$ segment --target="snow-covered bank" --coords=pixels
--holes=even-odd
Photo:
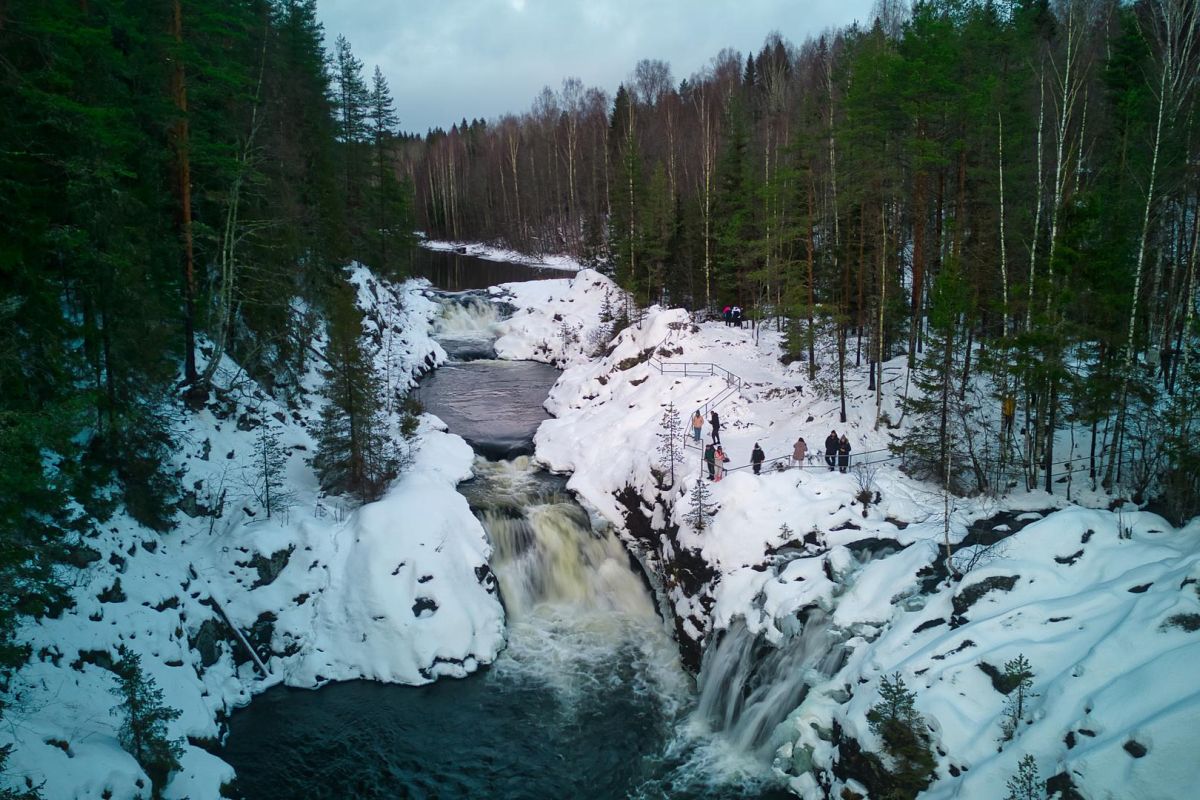
[[[215,798],[233,770],[211,753],[222,717],[260,691],[280,683],[310,689],[332,680],[363,678],[417,684],[445,675],[461,676],[492,660],[503,645],[503,613],[487,563],[490,550],[483,530],[455,485],[471,474],[473,452],[434,417],[422,417],[412,465],[378,502],[361,507],[321,494],[311,466],[321,381],[317,363],[310,363],[302,402],[293,407],[277,403],[227,357],[217,372],[215,392],[199,413],[176,409],[176,468],[184,488],[174,529],[163,535],[142,527],[120,511],[101,524],[97,536],[80,541],[77,553],[88,566],[77,574],[74,608],[22,630],[35,656],[15,679],[3,742],[15,746],[7,766],[10,780],[41,787],[44,798],[131,798],[145,795],[150,785],[136,763],[118,744],[112,664],[121,644],[140,654],[144,671],[163,689],[165,703],[183,712],[169,727],[170,737],[186,738],[181,767],[167,788],[166,797]],[[428,333],[441,308],[422,294],[423,283],[382,284],[360,266],[350,273],[365,312],[364,337],[392,396],[409,388],[420,373],[445,360],[445,353]],[[251,490],[257,433],[263,424],[273,426],[287,455],[285,488],[291,495],[290,508],[266,518]],[[246,635],[270,672],[261,676],[221,614]]]
[[[864,716],[879,699],[880,678],[898,672],[917,696],[916,707],[930,725],[937,755],[934,781],[922,796],[1001,799],[1022,755],[1033,755],[1042,779],[1067,796],[1187,797],[1200,782],[1200,762],[1187,756],[1200,720],[1200,695],[1192,669],[1200,655],[1200,521],[1178,531],[1153,513],[1085,509],[1042,491],[953,501],[946,525],[942,495],[935,487],[906,477],[887,457],[888,429],[875,429],[876,400],[860,370],[847,373],[848,423],[838,423],[838,404],[808,380],[803,364],[781,365],[779,334],[710,323],[694,327],[682,311],[651,309],[599,356],[590,357],[589,336],[613,287],[604,277],[586,270],[573,279],[505,286],[502,293],[518,310],[501,328],[498,353],[568,366],[546,404],[556,418],[541,425],[536,440],[538,459],[555,471],[572,473],[569,486],[657,568],[669,594],[681,647],[695,657],[738,620],[750,630],[745,647],[801,647],[800,629],[817,613],[830,622],[830,640],[846,652],[808,676],[808,692],[770,739],[775,772],[801,797],[879,796],[887,776],[859,751],[882,751]],[[798,435],[815,454],[832,428],[849,435],[856,457],[877,452],[880,463],[864,473],[830,471],[818,457],[799,469],[732,472],[722,483],[705,483],[714,511],[698,531],[689,500],[702,469],[699,449],[688,449],[672,487],[659,448],[660,419],[670,402],[684,419],[728,388],[719,371],[660,369],[660,363],[715,364],[743,379],[742,389],[720,404],[722,440],[734,466],[746,464],[756,442],[770,458],[789,455]],[[1020,654],[1030,661],[1036,695],[1011,741],[1002,741],[1000,722],[1007,698],[992,676]],[[990,541],[1027,524],[994,547],[966,546],[955,557],[966,578],[950,585],[939,577],[939,545],[948,527],[951,542]],[[897,399],[905,383],[903,358],[884,364],[884,413],[898,420]],[[1003,511],[1012,522],[982,523]]]
[[[451,251],[487,260],[524,264],[532,266],[575,272],[585,268],[573,257],[563,254],[532,255],[512,250],[476,242],[464,242],[445,240],[420,239],[419,245],[428,249],[439,251]]]

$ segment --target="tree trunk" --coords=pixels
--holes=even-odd
[[[178,223],[183,246],[183,282],[184,300],[185,366],[184,385],[194,386],[198,379],[195,356],[195,302],[196,294],[190,177],[189,131],[186,78],[182,56],[182,17],[181,0],[173,0],[171,32],[177,46],[171,84],[173,101],[178,115],[172,133],[176,164],[176,181],[179,204]]]
[[[914,177],[913,220],[913,248],[912,263],[913,279],[911,303],[911,316],[908,359],[908,365],[911,370],[916,364],[916,346],[922,324],[921,316],[926,242],[925,220],[926,210],[927,176],[923,169],[917,172]]]

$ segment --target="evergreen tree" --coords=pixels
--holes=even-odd
[[[883,741],[884,748],[893,760],[891,775],[893,790],[896,796],[902,798],[914,798],[930,784],[935,764],[924,719],[915,709],[916,694],[908,690],[901,675],[897,672],[890,677],[885,675],[880,684],[880,701],[867,712],[869,728]]]
[[[390,480],[398,474],[399,458],[385,431],[386,418],[371,363],[361,344],[361,314],[354,304],[352,292],[348,287],[339,291],[329,315],[325,378],[322,394],[325,400],[317,436],[317,451],[313,463],[319,475],[322,488],[328,492],[350,492],[363,503],[379,499]]]
[[[285,512],[291,505],[294,499],[294,493],[287,490],[286,471],[288,460],[288,452],[280,445],[280,431],[268,420],[262,420],[255,439],[252,490],[255,498],[266,513],[268,520],[275,514]]]
[[[1033,756],[1026,754],[1019,763],[1017,773],[1006,781],[1007,793],[1004,800],[1043,800],[1046,796],[1043,784],[1039,775],[1036,760]]]
[[[915,392],[901,401],[907,427],[893,448],[903,456],[905,469],[920,478],[936,478],[941,485],[956,489],[962,488],[962,471],[969,463],[963,444],[962,429],[968,422],[964,405],[956,384],[961,368],[961,359],[963,316],[968,307],[966,288],[954,262],[946,264],[935,281],[930,305],[928,344],[925,357],[920,360],[912,376]]]
[[[660,458],[660,466],[670,476],[670,486],[675,486],[675,471],[676,465],[681,463],[684,457],[683,433],[683,427],[678,411],[673,402],[670,402],[664,411],[660,424],[658,453]]]
[[[1038,696],[1033,692],[1032,673],[1029,661],[1020,653],[1016,658],[1006,662],[1004,666],[1003,680],[1008,696],[1001,724],[1003,741],[1008,741],[1013,738],[1021,723],[1025,720],[1027,712],[1027,702],[1032,698]]]
[[[689,507],[687,519],[697,533],[702,533],[708,525],[708,519],[713,513],[715,506],[709,502],[710,493],[707,487],[707,483],[703,477],[697,477],[689,496]]]
[[[167,725],[180,717],[182,712],[164,704],[162,690],[158,688],[154,679],[146,676],[142,670],[140,656],[122,644],[118,651],[120,658],[115,667],[116,686],[110,689],[120,700],[112,712],[121,717],[118,738],[123,748],[132,755],[151,780],[153,798],[160,798],[171,774],[179,768],[179,759],[183,751],[181,741],[168,738]]]

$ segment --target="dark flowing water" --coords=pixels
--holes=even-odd
[[[541,405],[558,375],[557,369],[540,363],[476,360],[471,362],[446,364],[422,381],[418,395],[425,409],[441,418],[453,432],[461,436],[480,454],[493,459],[506,459],[533,453],[532,439],[537,427],[550,416]]]
[[[449,251],[437,251],[417,246],[412,257],[413,274],[429,279],[433,285],[445,291],[452,292],[486,289],[503,283],[571,277],[572,273],[568,271],[485,259]]]
[[[355,681],[311,691],[274,688],[232,715],[223,756],[238,771],[238,795],[249,800],[284,798],[597,798],[709,798],[713,799],[789,797],[771,785],[764,759],[709,731],[708,719],[694,713],[698,696],[641,576],[635,572],[624,548],[610,531],[594,531],[586,513],[566,492],[564,479],[540,472],[528,457],[535,428],[547,417],[541,405],[558,372],[538,363],[479,360],[450,362],[423,381],[420,391],[424,406],[491,460],[477,459],[474,478],[459,487],[488,533],[507,618],[508,645],[491,667],[466,678],[413,687]],[[486,347],[498,320],[492,307],[464,298],[448,306],[438,336],[456,347],[449,352],[475,353]]]

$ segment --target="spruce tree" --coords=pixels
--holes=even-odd
[[[960,368],[961,334],[967,303],[966,287],[955,265],[952,261],[945,265],[934,284],[929,315],[929,332],[925,356],[919,360],[912,374],[912,382],[916,391],[901,401],[907,428],[893,448],[903,456],[905,469],[919,478],[935,478],[941,485],[954,489],[961,488],[962,470],[968,461],[961,444],[965,410],[956,383]]]
[[[254,449],[252,492],[269,519],[275,514],[286,511],[294,499],[294,493],[287,490],[286,473],[288,454],[280,442],[280,431],[267,419],[262,422],[256,435]]]
[[[182,712],[163,704],[163,693],[154,680],[143,673],[139,654],[122,645],[118,650],[120,658],[115,667],[116,685],[110,691],[120,699],[112,713],[121,717],[118,738],[123,748],[132,755],[151,780],[153,798],[161,797],[171,773],[178,769],[182,746],[181,741],[169,739],[167,729],[168,723],[180,717]]]
[[[1001,721],[1002,741],[1008,741],[1013,738],[1020,725],[1026,718],[1028,701],[1037,695],[1033,691],[1032,672],[1030,664],[1023,654],[1019,654],[1016,658],[1005,662],[1003,677],[1004,685],[1008,689],[1006,705]]]
[[[1046,796],[1043,784],[1040,778],[1035,757],[1026,754],[1019,763],[1017,773],[1006,781],[1007,793],[1004,800],[1043,800]]]
[[[658,453],[660,457],[660,465],[670,478],[670,486],[675,486],[675,470],[677,465],[681,463],[684,457],[683,426],[677,409],[672,400],[664,411],[660,424]]]
[[[883,741],[884,749],[893,760],[891,773],[893,789],[898,798],[914,798],[929,785],[934,767],[934,760],[924,719],[915,709],[916,694],[908,690],[901,675],[897,672],[890,677],[885,675],[880,684],[880,701],[867,712],[869,728]]]
[[[354,304],[352,292],[347,285],[336,294],[329,313],[325,376],[322,392],[325,401],[317,434],[317,451],[313,462],[325,492],[350,492],[363,503],[378,499],[398,470],[398,457],[386,434],[386,418],[372,364],[361,344],[361,313]]]
[[[689,507],[687,519],[697,533],[702,533],[708,525],[708,519],[713,513],[714,505],[709,502],[710,493],[707,487],[707,481],[701,476],[696,479],[689,496]]]

